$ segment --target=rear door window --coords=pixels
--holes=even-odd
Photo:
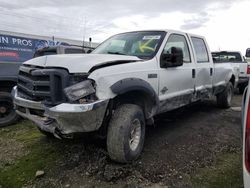
[[[194,48],[197,59],[197,62],[200,63],[204,63],[209,62],[209,60],[208,51],[205,43],[203,39],[201,38],[195,37],[191,37],[191,38]]]

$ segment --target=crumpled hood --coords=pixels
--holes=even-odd
[[[101,65],[105,64],[110,65],[114,64],[114,62],[118,62],[119,64],[119,61],[123,62],[123,63],[127,61],[129,62],[138,61],[142,60],[134,56],[117,55],[103,54],[62,54],[60,55],[55,55],[43,56],[36,58],[30,60],[25,62],[24,65],[26,64],[31,65],[43,67],[62,67],[67,69],[71,73],[84,73],[89,72],[89,70],[95,66]]]

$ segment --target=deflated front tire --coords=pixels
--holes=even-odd
[[[123,104],[116,109],[112,117],[108,128],[107,141],[107,148],[110,158],[118,162],[124,163],[132,161],[137,159],[140,155],[142,151],[144,143],[145,133],[145,122],[144,115],[142,109],[138,105],[130,104]]]

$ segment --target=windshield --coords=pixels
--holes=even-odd
[[[240,53],[236,52],[213,52],[212,54],[213,60],[215,63],[226,62],[230,62],[234,63],[234,62],[236,63],[243,62],[242,58]]]
[[[154,57],[158,50],[166,34],[166,32],[162,31],[143,31],[139,32],[132,32],[120,34],[114,36],[105,41],[92,52],[92,53],[97,54],[110,54],[125,55],[136,56],[142,59],[150,59]]]

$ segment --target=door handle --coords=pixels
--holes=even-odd
[[[192,78],[195,78],[196,76],[196,70],[194,69],[192,69]]]
[[[214,75],[213,74],[213,68],[210,68],[210,76]]]

